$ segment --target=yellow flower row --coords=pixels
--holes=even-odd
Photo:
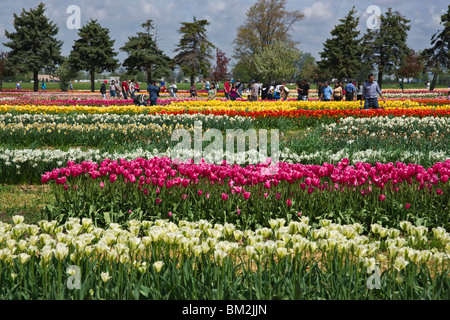
[[[257,102],[239,101],[198,101],[185,101],[175,102],[169,105],[163,106],[143,107],[131,106],[111,106],[103,107],[81,106],[50,106],[28,105],[22,106],[0,105],[0,113],[13,112],[34,114],[61,113],[84,113],[103,114],[107,113],[112,114],[120,114],[158,112],[164,111],[169,112],[176,112],[191,111],[195,112],[204,111],[213,111],[232,110],[238,112],[252,112],[269,111],[273,112],[282,111],[293,111],[301,109],[308,110],[349,110],[362,108],[359,102],[337,102],[333,101],[329,102],[311,101],[306,102],[300,101],[294,101],[290,102],[282,101],[261,101]],[[422,106],[417,102],[408,100],[402,101],[394,100],[390,100],[386,102],[380,101],[380,106],[385,109],[408,108],[413,108],[443,110],[450,110],[450,104],[438,106]]]

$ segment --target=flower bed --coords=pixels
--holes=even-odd
[[[68,166],[42,174],[42,183],[54,183],[58,203],[48,214],[49,219],[59,218],[63,221],[70,217],[89,217],[101,225],[113,222],[123,223],[132,218],[167,218],[168,213],[172,212],[172,219],[179,220],[186,219],[190,220],[201,219],[222,223],[228,221],[247,227],[267,224],[268,219],[284,217],[290,222],[300,211],[305,213],[314,220],[326,217],[337,217],[338,221],[361,223],[366,226],[377,221],[392,225],[406,219],[421,222],[427,225],[449,227],[450,189],[448,180],[450,173],[450,159],[427,169],[419,165],[398,163],[378,164],[358,163],[350,167],[348,158],[337,164],[309,165],[280,163],[270,168],[267,162],[249,166],[181,163],[165,158],[155,158],[147,160],[140,158],[133,161],[116,161],[106,160],[100,163],[84,162],[77,164],[69,161]]]
[[[0,223],[0,298],[41,299],[194,299],[210,300],[267,299],[448,299],[450,233],[440,227],[431,229],[401,221],[399,228],[387,228],[374,223],[368,231],[358,223],[347,225],[334,224],[331,220],[321,220],[317,226],[311,226],[307,217],[302,217],[288,223],[283,219],[269,220],[270,228],[244,229],[230,223],[214,224],[204,220],[195,222],[181,221],[177,224],[167,221],[128,221],[126,229],[112,223],[105,229],[96,227],[92,220],[71,218],[65,224],[44,220],[37,225],[24,225],[22,216],[14,216],[14,224]],[[375,271],[379,278],[371,283],[367,276]],[[311,284],[320,282],[320,288]]]

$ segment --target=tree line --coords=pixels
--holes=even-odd
[[[236,63],[231,73],[244,81],[255,79],[265,82],[290,80],[305,78],[315,81],[336,78],[340,81],[361,78],[376,69],[379,83],[381,87],[385,75],[393,75],[398,79],[415,78],[423,72],[431,71],[434,75],[430,90],[433,90],[439,73],[449,69],[450,9],[440,18],[443,29],[435,33],[431,40],[431,47],[419,53],[408,47],[406,43],[410,20],[390,8],[380,18],[380,28],[366,31],[363,35],[357,29],[359,22],[354,6],[330,33],[331,37],[324,42],[320,61],[316,61],[310,54],[301,52],[297,47],[299,43],[293,39],[293,26],[305,18],[300,10],[286,10],[286,0],[259,0],[246,12],[246,20],[238,29],[234,44],[234,58]],[[95,91],[95,74],[116,70],[120,65],[114,46],[115,40],[111,39],[108,29],[101,26],[98,21],[92,19],[80,29],[69,56],[64,58],[61,54],[62,41],[57,40],[58,26],[45,16],[45,5],[41,3],[35,8],[28,11],[23,9],[20,15],[14,14],[14,32],[4,31],[9,41],[3,44],[12,50],[0,53],[0,91],[2,77],[14,74],[22,74],[33,71],[34,91],[38,91],[38,74],[42,71],[58,76],[63,87],[81,71],[89,72],[91,80],[91,90]],[[159,47],[156,39],[154,22],[150,19],[141,24],[142,29],[119,49],[128,55],[122,64],[130,74],[141,72],[146,74],[147,82],[167,76],[178,66],[193,82],[196,76],[212,77],[215,81],[224,80],[231,76],[228,70],[229,58],[208,40],[206,28],[210,23],[206,20],[198,20],[194,17],[192,22],[182,22],[178,32],[181,36],[175,51],[176,55],[172,60]],[[216,64],[212,65],[214,48],[216,51]]]

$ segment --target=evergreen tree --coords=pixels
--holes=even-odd
[[[332,39],[327,39],[324,45],[324,51],[320,53],[322,59],[319,63],[319,65],[322,69],[326,69],[330,71],[334,77],[341,81],[345,78],[347,79],[356,77],[361,66],[362,47],[361,46],[360,32],[356,30],[360,19],[355,17],[356,12],[354,6],[345,19],[340,19],[341,24],[335,26],[335,28],[331,31]]]
[[[449,48],[450,36],[450,6],[449,4],[447,13],[441,16],[441,23],[444,27],[444,29],[439,31],[432,36],[431,42],[432,48],[427,49],[422,52],[422,56],[425,61],[426,70],[430,70],[434,73],[433,79],[431,83],[430,90],[434,90],[439,72],[442,71],[442,68],[449,69],[450,67],[450,52]]]
[[[378,84],[382,87],[383,76],[394,74],[401,64],[405,56],[410,52],[408,47],[406,41],[410,27],[408,24],[410,22],[397,11],[393,12],[390,7],[385,15],[381,15],[381,25],[379,29],[371,30],[368,29],[363,38],[363,62],[367,63],[370,67],[376,66],[378,73]]]
[[[160,50],[152,34],[154,28],[152,20],[148,20],[140,26],[145,29],[145,32],[138,32],[137,36],[129,37],[128,40],[120,50],[128,53],[128,58],[125,59],[123,66],[127,68],[127,73],[132,73],[138,71],[142,71],[146,73],[148,85],[152,81],[152,77],[159,78],[167,76],[170,74],[172,61],[169,57],[164,54],[162,50]]]
[[[101,73],[105,71],[113,72],[118,66],[118,60],[113,58],[119,54],[114,51],[113,47],[115,40],[112,40],[109,35],[109,29],[102,27],[97,21],[91,19],[87,24],[80,29],[78,34],[79,38],[74,44],[69,57],[69,61],[71,68],[78,71],[85,70],[90,74],[91,84],[91,91],[95,93],[95,73]]]
[[[61,51],[62,41],[57,40],[56,37],[59,29],[54,23],[45,16],[45,6],[41,2],[37,7],[26,12],[23,8],[21,15],[14,14],[14,24],[15,32],[11,32],[5,31],[5,36],[11,40],[3,45],[12,49],[8,57],[8,66],[16,70],[21,73],[33,72],[34,92],[38,91],[39,80],[38,79],[39,72],[43,70],[48,73],[52,73],[57,65],[62,61]]]
[[[206,34],[206,26],[210,24],[207,20],[198,20],[198,22],[194,16],[194,22],[182,22],[182,26],[178,31],[182,36],[178,45],[174,51],[178,53],[174,59],[175,63],[180,66],[184,73],[190,76],[191,83],[194,83],[195,76],[200,75],[207,76],[211,66],[210,60],[213,59],[212,51],[215,47],[212,43],[208,41]]]

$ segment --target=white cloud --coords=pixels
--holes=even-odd
[[[310,7],[306,7],[303,11],[306,20],[318,22],[323,22],[335,17],[335,15],[333,12],[333,3],[328,1],[318,1],[313,3],[314,4]]]

